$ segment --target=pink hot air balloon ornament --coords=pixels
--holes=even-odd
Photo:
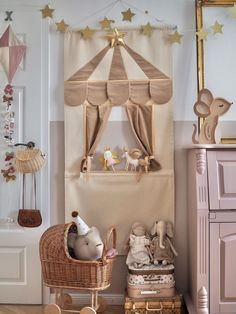
[[[7,79],[7,84],[3,91],[2,103],[5,104],[6,112],[4,119],[4,136],[7,146],[14,146],[14,138],[13,138],[15,122],[15,113],[12,108],[13,96],[13,92],[12,80],[26,52],[26,47],[23,42],[19,39],[13,31],[10,25],[9,25],[4,32],[0,38],[0,63],[6,75]],[[8,172],[10,166],[11,170],[11,180],[15,179],[12,163],[6,162],[6,169],[1,169],[2,173]],[[6,180],[7,182],[10,180]]]

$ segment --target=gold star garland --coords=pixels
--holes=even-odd
[[[198,32],[196,32],[197,37],[198,35],[198,40],[207,40],[208,34],[209,34],[206,29],[201,28]]]
[[[174,43],[178,43],[181,44],[181,38],[184,36],[181,34],[177,31],[176,30],[173,34],[169,34],[168,36],[169,40],[172,44]]]
[[[90,29],[87,25],[87,27],[81,30],[80,29],[81,36],[82,34],[83,39],[88,40],[86,39],[91,39],[95,31],[96,30]]]
[[[62,20],[58,23],[55,23],[57,27],[57,31],[64,32],[62,33],[66,32],[67,28],[68,30],[69,25],[64,22],[64,20]]]
[[[212,32],[214,36],[218,33],[223,34],[222,28],[224,27],[224,24],[221,24],[216,20],[214,24],[209,27],[209,29],[204,29],[202,28],[196,32],[198,40],[207,40],[208,37]],[[119,33],[116,28],[115,28],[111,34],[109,35],[114,37],[111,41],[111,45],[112,47],[118,44],[124,45],[123,38],[124,37],[123,33]],[[182,39],[184,35],[176,31],[173,33],[168,35],[168,39],[170,43],[174,44],[175,43],[182,44]],[[115,23],[115,20],[110,19],[105,16],[102,21],[101,19],[99,22],[102,30],[107,30],[112,29],[112,23]],[[93,35],[96,30],[92,29],[87,25],[84,29],[80,30],[82,37],[86,40],[91,39]],[[44,5],[46,6],[40,10],[42,14],[42,18],[53,18],[53,13],[55,10],[48,5]],[[154,29],[154,28],[149,21],[146,25],[141,25],[141,30],[142,34],[150,37]],[[129,7],[126,11],[122,11],[121,13],[123,17],[122,21],[127,21],[132,22],[133,17],[136,15]],[[55,22],[56,30],[65,33],[69,28],[69,24],[65,23],[64,18],[59,22]],[[229,17],[236,19],[236,4],[229,8]],[[146,10],[142,13],[148,14],[148,10]],[[120,38],[119,35],[123,35]],[[118,32],[118,33],[113,32]]]
[[[42,17],[44,18],[48,17],[52,18],[53,16],[54,9],[50,9],[50,8],[47,4],[43,9],[39,10],[42,12]]]
[[[146,25],[142,25],[141,28],[142,28],[142,32],[144,35],[151,36],[152,32],[153,32],[153,28],[150,23],[149,21]]]
[[[99,24],[100,24],[102,29],[111,29],[111,23],[112,23],[116,22],[114,20],[110,20],[106,17],[104,17],[104,19],[100,21],[99,20]]]
[[[129,21],[131,22],[133,17],[135,16],[135,13],[132,12],[130,8],[126,11],[121,12],[123,16],[123,21]]]

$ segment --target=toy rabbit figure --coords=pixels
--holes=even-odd
[[[150,265],[150,256],[151,258],[150,250],[149,245],[150,247],[150,240],[146,234],[146,231],[144,227],[141,223],[136,222],[132,225],[132,229],[131,233],[129,237],[129,251],[127,256],[126,263],[129,266],[133,266],[136,268],[140,268],[144,265]]]
[[[170,239],[171,238],[173,238],[173,227],[171,223],[170,222],[160,221],[156,221],[151,231],[151,235],[156,237],[152,238],[151,247],[151,252],[153,256],[153,261],[156,266],[160,261],[163,265],[174,263],[174,257],[178,255]]]

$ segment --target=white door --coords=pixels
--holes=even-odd
[[[17,212],[21,205],[19,201],[19,179],[12,183],[6,183],[1,176],[0,181],[0,217],[1,221],[0,226],[0,303],[13,303],[38,304],[42,302],[42,287],[41,268],[38,245],[40,237],[48,224],[48,165],[49,163],[37,175],[37,207],[41,210],[43,218],[43,223],[40,227],[30,229],[20,227],[15,223],[6,223],[7,217],[13,218],[16,223]],[[15,134],[16,142],[20,141],[27,142],[31,140],[48,155],[48,81],[49,26],[48,20],[42,19],[40,8],[33,5],[17,5],[11,6],[11,1],[9,1],[6,7],[0,4],[1,17],[1,21],[7,16],[3,15],[5,11],[13,11],[11,25],[15,33],[24,40],[27,47],[26,55],[22,65],[22,69],[18,70],[12,82],[14,89],[14,101],[13,106],[16,113],[16,127]],[[6,77],[2,69],[0,69],[0,91],[6,83]],[[5,148],[1,137],[0,153],[1,159]],[[0,29],[2,35],[8,23],[2,22]],[[32,208],[32,204],[28,203],[26,207]]]

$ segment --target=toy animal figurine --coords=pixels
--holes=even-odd
[[[145,156],[144,158],[141,158],[138,160],[140,167],[139,169],[141,173],[142,169],[144,169],[144,172],[147,173],[149,169],[150,163],[150,161],[149,156]]]
[[[174,263],[174,257],[178,255],[170,239],[171,238],[173,238],[173,227],[171,223],[170,222],[160,221],[156,221],[153,226],[151,230],[151,235],[155,237],[152,239],[151,248],[151,252],[153,256],[153,262],[156,266],[160,261],[163,265]]]
[[[103,156],[104,158],[104,170],[106,170],[110,168],[114,171],[115,171],[114,165],[118,163],[119,163],[119,161],[115,155],[111,152],[110,148],[105,148]]]
[[[215,133],[219,118],[221,116],[226,113],[229,109],[232,103],[231,103],[226,100],[222,98],[215,98],[214,100],[212,93],[207,89],[202,89],[199,93],[197,102],[194,105],[194,111],[196,115],[200,118],[205,118],[202,126],[201,126],[198,142],[196,138],[197,128],[196,124],[193,125],[194,129],[192,137],[193,144],[215,144],[216,142]]]
[[[140,149],[135,148],[131,149],[128,153],[127,149],[124,148],[124,152],[122,156],[122,158],[126,158],[126,162],[125,169],[127,172],[129,169],[130,164],[131,166],[131,170],[137,171],[136,170],[137,166],[138,168],[139,163],[139,159],[142,155],[142,153]]]
[[[132,225],[131,232],[128,243],[129,249],[126,261],[127,266],[133,266],[136,268],[140,268],[144,265],[150,265],[151,263],[150,241],[145,228],[141,223],[137,222]]]
[[[77,226],[77,233],[69,233],[67,241],[69,248],[73,249],[76,258],[82,260],[96,260],[101,258],[104,246],[99,233],[98,228],[94,227],[89,228],[87,224],[78,216],[78,211],[72,212],[72,217],[76,218],[75,222]]]

